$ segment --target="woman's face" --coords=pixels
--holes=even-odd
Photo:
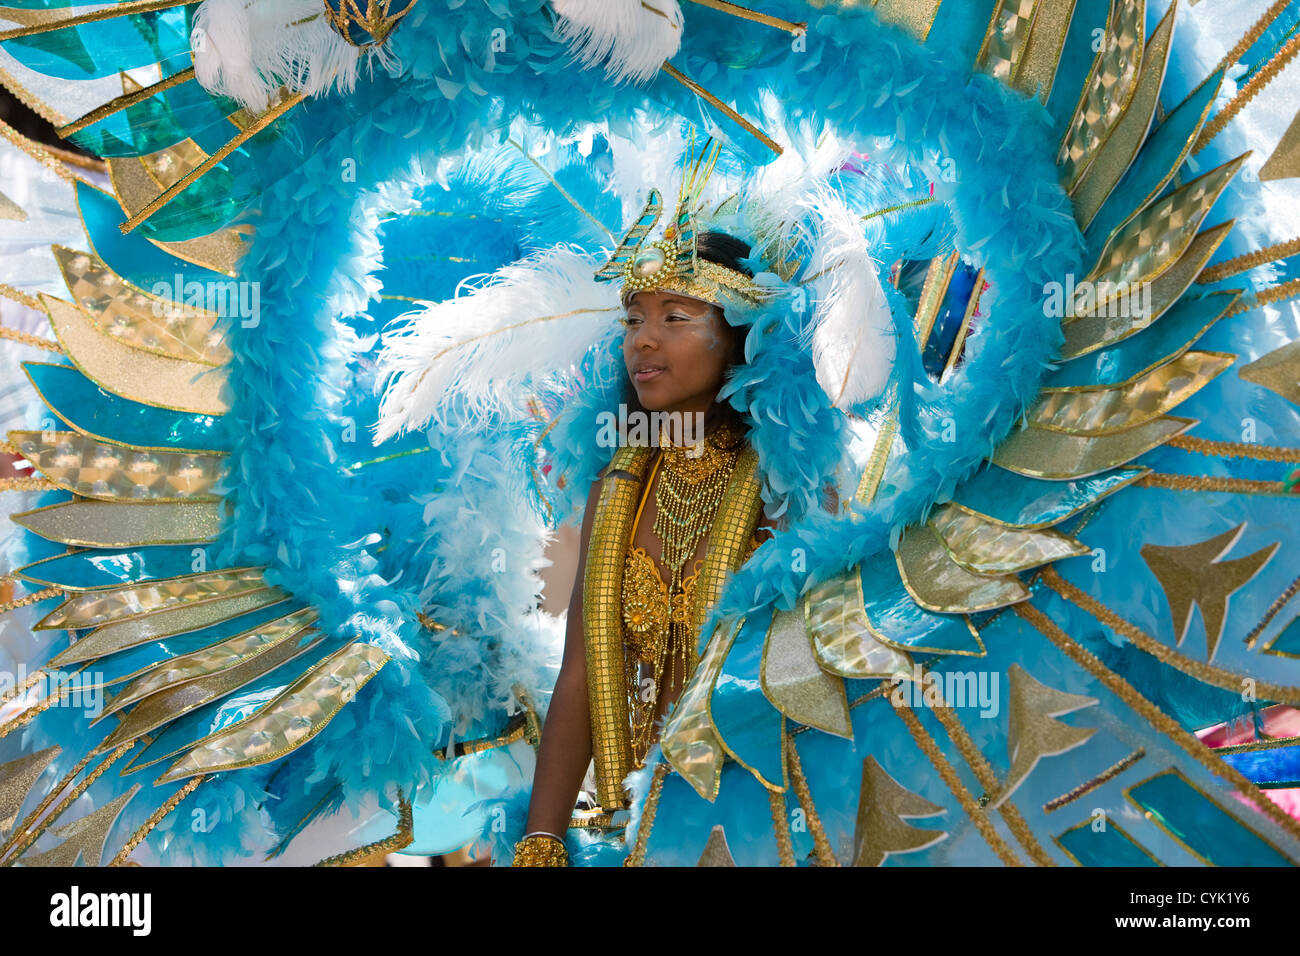
[[[623,351],[626,367],[639,399],[646,410],[690,413],[707,411],[715,399],[730,361],[732,332],[717,306],[671,291],[634,293],[627,307]]]

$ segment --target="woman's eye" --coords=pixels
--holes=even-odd
[[[625,316],[620,319],[623,326],[627,327],[639,324],[641,320],[639,316]]]

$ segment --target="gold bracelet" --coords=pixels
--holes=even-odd
[[[512,867],[563,867],[568,865],[567,850],[562,840],[549,836],[529,836],[516,843]]]

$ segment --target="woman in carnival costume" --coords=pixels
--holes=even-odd
[[[28,309],[10,342],[31,402],[9,412],[10,452],[34,468],[5,550],[15,582],[2,644],[13,683],[0,694],[0,863],[351,863],[384,851],[444,852],[483,837],[500,864],[1294,864],[1300,857],[1294,546],[1296,209],[1292,117],[1256,108],[1296,53],[1300,3],[1263,3],[1248,30],[1208,4],[882,0],[869,8],[788,1],[753,10],[642,2],[372,3],[210,1],[158,10],[31,17],[5,24],[3,80],[107,166],[111,193],[16,133],[0,145],[24,185],[7,190],[5,294]],[[587,548],[567,623],[537,611],[542,547],[556,525],[581,521]],[[705,442],[670,427],[663,451],[601,439],[617,408],[707,413]],[[683,118],[727,145],[701,158],[672,138]],[[663,239],[651,240],[662,203],[645,185],[685,181]],[[593,808],[570,816],[587,740],[594,760]]]

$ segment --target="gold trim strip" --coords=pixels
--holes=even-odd
[[[305,93],[297,93],[289,96],[267,110],[249,125],[238,132],[234,137],[175,183],[118,226],[123,234],[129,233],[186,190],[195,182],[256,134],[270,125],[307,97]]]
[[[1300,589],[1300,575],[1291,582],[1291,583],[1273,602],[1258,623],[1247,634],[1243,640],[1248,650],[1253,648],[1258,638],[1276,616]]]
[[[204,774],[189,780],[160,806],[126,842],[108,865],[113,868],[126,865],[131,854],[156,826],[202,783],[208,778]]]
[[[413,812],[411,803],[407,801],[399,787],[399,821],[397,831],[392,835],[382,840],[318,861],[313,867],[344,867],[352,865],[377,854],[395,852],[413,843]]]
[[[134,14],[160,11],[177,7],[195,5],[200,0],[124,0],[110,7],[76,15],[51,22],[14,28],[0,32],[0,42],[12,39],[46,33],[84,24],[123,17]]]
[[[932,710],[974,774],[987,795],[994,795],[1002,788],[996,774],[955,713],[944,701],[937,682],[926,690],[937,695],[938,703]],[[998,806],[998,812],[1016,839],[1033,862],[1040,866],[1052,867],[1057,865],[1035,837],[1019,810],[1008,798]]]
[[[783,738],[787,765],[792,788],[801,807],[804,811],[809,830],[814,842],[814,851],[818,867],[838,867],[840,864],[834,853],[815,805],[807,779],[803,772],[800,757],[792,737],[783,727]]]
[[[57,354],[64,354],[64,349],[56,342],[44,339],[38,336],[5,326],[0,326],[0,338],[11,340],[27,346],[44,350]],[[33,299],[29,307],[40,309],[40,303]]]
[[[1262,15],[1225,56],[1211,72],[1211,75],[1221,69],[1225,70],[1238,62],[1243,55],[1250,49],[1263,33],[1290,4],[1292,0],[1275,0],[1272,6]]]
[[[114,114],[151,98],[157,94],[195,78],[195,69],[191,67],[134,92],[123,94],[92,110],[81,117],[59,128],[56,133],[64,139]]]
[[[779,865],[783,867],[793,867],[797,865],[794,857],[790,831],[786,816],[786,806],[784,793],[769,789],[768,794],[774,834],[778,852]]]
[[[1051,813],[1099,788],[1143,759],[1146,753],[1144,748],[1139,748],[1091,779],[1082,783],[1063,794],[1043,804],[1043,813]]]
[[[1050,618],[1030,603],[1015,605],[1014,610],[1068,657],[1099,681],[1156,729],[1163,734],[1209,771],[1222,778],[1249,802],[1294,839],[1300,840],[1300,823],[1271,801],[1240,772],[1215,756],[1209,747],[1165,714],[1121,676],[1108,668],[1102,661],[1068,635]]]
[[[1274,56],[1263,69],[1257,72],[1245,86],[1205,125],[1193,151],[1198,152],[1205,148],[1251,100],[1281,72],[1300,50],[1300,33],[1290,39]]]
[[[982,836],[1006,866],[1019,866],[1024,865],[997,832],[984,810],[976,801],[957,775],[955,770],[907,703],[894,704],[891,699],[894,713],[903,721],[916,744],[930,761]],[[888,694],[892,686],[887,682],[881,685],[884,693]]]
[[[1062,577],[1053,567],[1045,568],[1041,579],[1049,588],[1117,633],[1126,637],[1141,650],[1168,665],[1204,683],[1238,693],[1245,684],[1247,675],[1237,674],[1223,668],[1187,657],[1128,622],[1106,606]],[[1254,685],[1260,698],[1295,705],[1300,704],[1300,687],[1290,687],[1263,681],[1255,681]]]
[[[661,69],[689,90],[706,101],[743,127],[778,156],[783,155],[784,149],[764,132],[710,92],[686,76],[666,60]]]
[[[648,841],[655,819],[664,781],[671,768],[665,763],[658,763],[654,769],[651,784],[640,820],[637,827],[637,834],[633,848],[622,864],[626,867],[639,867],[644,865]]]
[[[1196,281],[1202,284],[1212,284],[1243,273],[1258,267],[1290,256],[1300,252],[1300,237],[1277,243],[1250,253],[1235,257],[1201,271]]]
[[[1188,435],[1179,435],[1166,442],[1166,446],[1213,457],[1246,458],[1265,461],[1287,463],[1300,463],[1300,448],[1291,448],[1244,443],[1237,443],[1206,439]]]
[[[760,13],[724,0],[688,0],[690,2],[760,24],[776,28],[792,34],[797,34],[806,30],[807,23],[794,22],[766,14]]]
[[[1134,483],[1134,487],[1151,487],[1185,491],[1239,493],[1243,494],[1288,495],[1283,482],[1273,482],[1212,476],[1193,476],[1178,474],[1168,474],[1152,472],[1141,477]]]

